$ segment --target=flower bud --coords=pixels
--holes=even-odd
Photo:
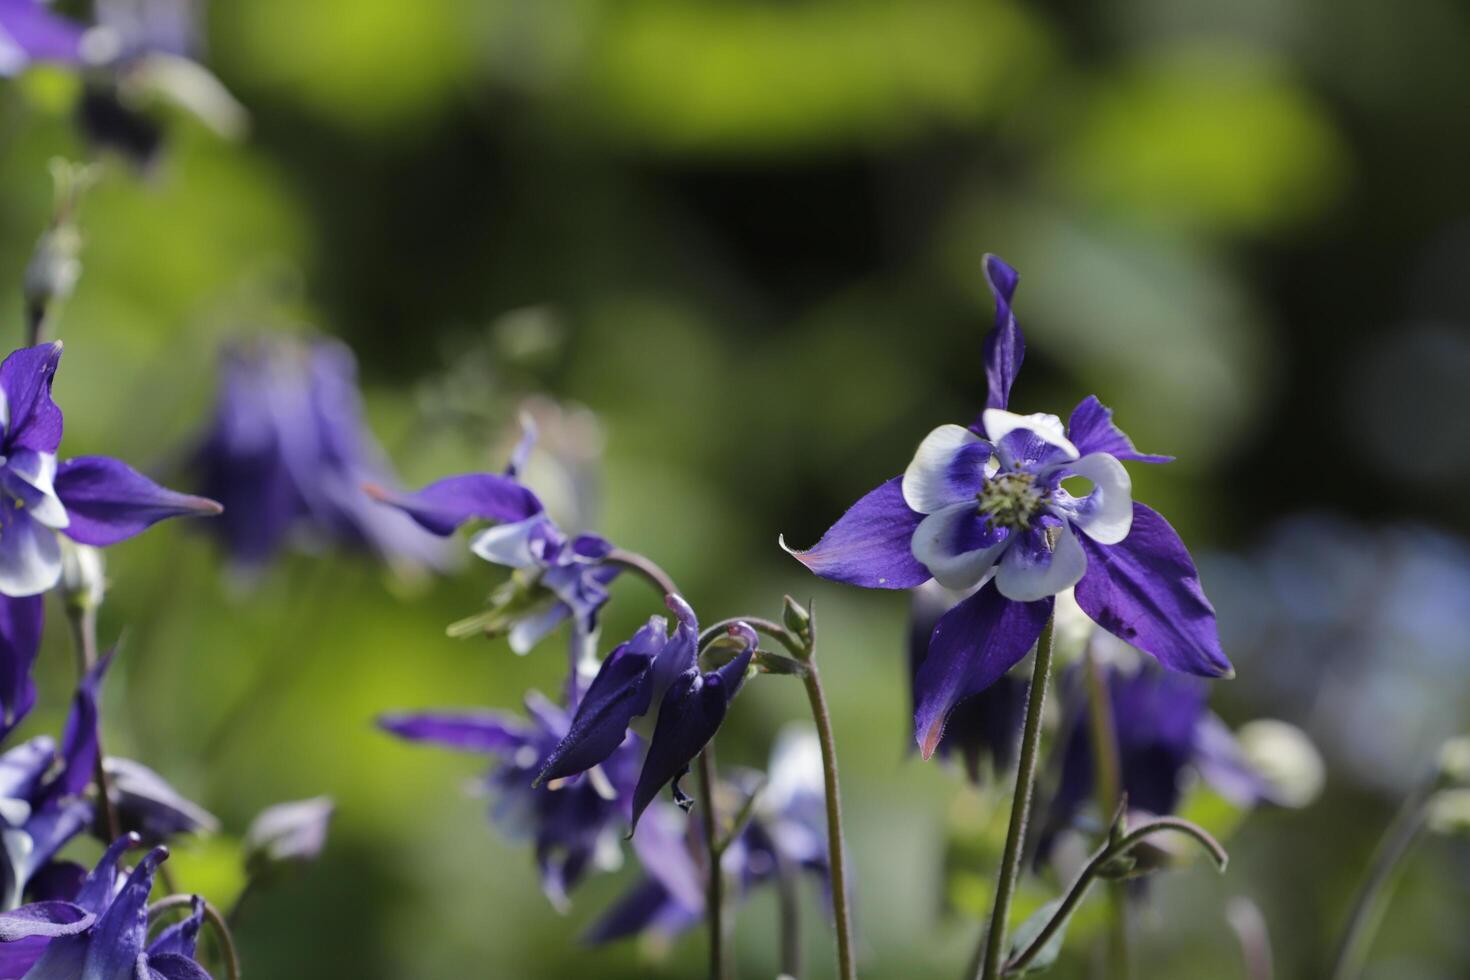
[[[1282,721],[1263,719],[1247,723],[1237,731],[1237,741],[1245,758],[1265,784],[1267,798],[1278,805],[1295,808],[1307,806],[1319,796],[1325,782],[1325,765],[1315,746],[1301,729]]]
[[[809,611],[789,596],[785,596],[782,618],[784,626],[799,638],[803,639],[807,637],[811,619]]]
[[[80,261],[81,236],[75,225],[67,221],[62,221],[48,228],[39,239],[24,273],[23,288],[26,307],[33,317],[40,317],[53,305],[70,297],[80,276],[82,267]]]
[[[306,863],[316,859],[325,846],[329,824],[334,811],[334,804],[330,798],[319,797],[311,799],[274,805],[261,812],[252,823],[243,840],[244,856],[247,869],[254,878],[282,866]]]
[[[1441,779],[1448,784],[1470,787],[1470,735],[1460,735],[1447,740],[1441,748],[1439,756],[1439,770]]]
[[[94,609],[101,605],[106,591],[105,560],[101,549],[77,543],[63,536],[59,536],[61,548],[62,566],[61,590],[68,604],[78,609]]]
[[[1431,831],[1448,836],[1470,837],[1470,788],[1452,788],[1439,791],[1429,800],[1426,818],[1427,825]]]

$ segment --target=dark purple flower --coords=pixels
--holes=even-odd
[[[220,513],[218,502],[166,490],[120,461],[105,457],[81,457],[58,463],[56,454],[62,437],[63,417],[51,396],[52,381],[62,353],[61,342],[16,350],[0,364],[0,525],[0,705],[3,709],[2,736],[34,705],[35,691],[30,672],[38,647],[43,613],[40,595],[58,584],[63,573],[61,534],[83,545],[102,547],[124,540],[169,517]]]
[[[292,539],[311,548],[330,543],[371,552],[388,564],[407,569],[443,563],[441,544],[403,515],[378,505],[362,488],[365,483],[392,485],[393,479],[385,455],[364,422],[353,354],[336,340],[271,337],[229,348],[223,355],[220,386],[212,426],[195,455],[205,491],[225,503],[226,515],[214,525],[234,562],[243,569],[259,569]]]
[[[495,756],[500,762],[487,778],[493,797],[491,819],[509,837],[532,841],[545,895],[558,909],[567,906],[569,892],[590,869],[611,869],[621,860],[619,841],[628,820],[631,794],[637,769],[639,739],[630,733],[615,751],[587,774],[540,785],[535,782],[551,752],[567,733],[570,721],[566,711],[534,693],[526,698],[527,719],[488,710],[446,710],[386,716],[379,720],[380,727],[405,739]]]
[[[1251,804],[1269,794],[1265,781],[1246,763],[1226,725],[1207,708],[1208,688],[1200,680],[1145,665],[1136,671],[1107,667],[1104,676],[1117,736],[1121,781],[1130,809],[1157,815],[1172,814],[1178,805],[1187,771],[1196,771],[1219,793],[1236,803]],[[1049,804],[1044,837],[1049,839],[1070,825],[1094,795],[1093,743],[1089,707],[1081,677],[1074,673],[1064,685],[1065,741],[1053,758],[1058,786]]]
[[[118,862],[123,852],[140,842],[130,834],[114,842],[71,899],[37,902],[0,915],[0,975],[51,980],[210,980],[209,974],[194,960],[195,942],[204,910],[197,901],[190,918],[163,931],[149,944],[147,904],[157,866],[169,856],[166,848],[153,848],[119,884]]]
[[[411,494],[396,494],[371,486],[368,490],[381,501],[403,511],[432,533],[447,536],[471,520],[496,522],[472,536],[469,549],[484,560],[513,570],[512,580],[496,592],[487,611],[468,620],[462,625],[493,635],[506,634],[512,650],[523,655],[566,620],[573,623],[573,665],[580,665],[587,659],[580,647],[595,633],[599,612],[608,599],[607,585],[617,576],[619,569],[602,561],[614,550],[608,540],[591,533],[568,535],[547,515],[539,499],[515,479],[526,459],[534,433],[530,429],[516,450],[505,475],[482,473],[448,477]]]
[[[158,773],[141,763],[124,758],[108,757],[104,762],[108,789],[123,830],[136,832],[145,844],[164,843],[175,835],[187,833],[210,833],[218,829],[218,821],[212,814],[183,796]]]
[[[1159,514],[1131,500],[1131,480],[1121,461],[1166,462],[1168,458],[1139,453],[1095,397],[1082,400],[1066,425],[1050,414],[1018,415],[1005,409],[1024,354],[1024,342],[1010,306],[1018,278],[1015,271],[995,256],[986,256],[985,271],[997,304],[997,326],[985,343],[988,406],[972,426],[943,425],[925,437],[904,475],[886,482],[856,503],[810,550],[791,553],[821,577],[874,588],[914,588],[931,579],[952,590],[972,592],[935,624],[928,655],[917,674],[916,738],[926,758],[937,748],[953,706],[996,682],[1032,648],[1050,614],[1053,595],[1074,585],[1078,604],[1099,625],[1178,671],[1217,678],[1232,673],[1220,646],[1213,609],[1203,593],[1192,561],[1178,535]],[[1065,481],[1089,483],[1087,494],[1075,497]]]
[[[39,0],[0,0],[0,76],[15,75],[33,61],[81,64],[83,60],[83,38],[87,29],[82,25],[53,13]]]
[[[1014,762],[1024,717],[1029,684],[1009,673],[975,693],[957,700],[948,718],[936,751],[942,756],[959,754],[970,780],[979,783],[984,763],[988,758],[992,772],[1003,774]],[[931,637],[939,619],[965,596],[948,591],[934,582],[928,582],[913,591],[910,614],[909,655],[911,690],[917,711],[920,693],[918,677],[930,652]]]

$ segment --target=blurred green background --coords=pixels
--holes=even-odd
[[[708,620],[742,612],[776,614],[783,591],[817,600],[853,837],[866,977],[957,975],[978,927],[964,888],[945,883],[947,829],[987,805],[952,770],[908,759],[903,599],[813,581],[775,546],[778,532],[808,544],[860,493],[899,470],[934,423],[968,419],[985,395],[978,351],[992,313],[979,258],[993,250],[1022,270],[1017,309],[1032,345],[1016,404],[1059,412],[1095,390],[1144,450],[1177,454],[1173,467],[1135,470],[1136,494],[1170,516],[1199,553],[1250,553],[1281,514],[1326,508],[1369,525],[1411,519],[1467,531],[1464,479],[1470,474],[1470,222],[1470,8],[1456,0],[1318,0],[1019,2],[1004,0],[563,0],[253,0],[210,7],[207,61],[253,116],[247,140],[226,143],[184,116],[169,119],[166,158],[146,177],[115,161],[82,208],[85,274],[58,327],[68,347],[57,385],[69,455],[101,450],[168,475],[208,417],[217,347],[233,333],[315,326],[357,350],[374,424],[408,484],[502,464],[516,401],[535,390],[592,407],[606,428],[602,531],[665,565]],[[515,708],[527,687],[555,690],[565,665],[557,640],[521,659],[499,642],[449,640],[443,626],[475,609],[496,577],[484,564],[410,589],[356,558],[288,558],[250,589],[230,580],[205,537],[174,525],[112,550],[103,639],[127,634],[104,714],[109,750],[147,761],[238,833],[264,804],[327,792],[340,806],[326,859],[251,907],[240,934],[253,977],[698,977],[704,939],[586,951],[570,941],[631,877],[589,880],[564,919],[540,897],[529,853],[487,827],[483,802],[460,791],[482,773],[482,760],[394,743],[371,726],[383,709],[478,704]],[[1193,867],[1158,881],[1138,925],[1141,977],[1243,977],[1223,908],[1229,896],[1251,895],[1270,920],[1281,976],[1314,978],[1368,850],[1395,805],[1394,790],[1336,771],[1313,809],[1253,813],[1231,841],[1235,862],[1224,880]],[[47,159],[85,154],[70,117],[75,80],[40,69],[0,87],[0,304],[20,344],[20,274],[50,211]],[[1470,974],[1470,856],[1436,841],[1419,854],[1384,927],[1371,977],[1457,979]],[[721,740],[722,759],[759,764],[781,722],[802,715],[797,686],[763,677],[739,700]],[[745,976],[775,974],[775,897],[765,894],[740,911],[739,960]],[[62,631],[53,625],[41,663],[43,704],[26,731],[56,730],[72,681]],[[1215,701],[1233,723],[1262,713],[1254,671],[1317,653],[1281,646],[1249,661]],[[603,635],[614,641],[654,610],[646,589],[618,584]],[[185,887],[232,886],[202,843],[177,861]],[[808,921],[811,976],[830,971],[822,927]],[[1278,696],[1270,711],[1300,724],[1322,706]],[[445,425],[445,403],[489,424]],[[1428,724],[1411,706],[1391,722],[1416,731]],[[1444,724],[1470,727],[1463,699]],[[1085,975],[1080,954],[1058,976]]]

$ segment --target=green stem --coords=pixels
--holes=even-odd
[[[621,549],[613,549],[603,560],[604,564],[614,565],[633,572],[660,591],[664,595],[682,595],[669,575],[658,565],[643,555]]]
[[[726,980],[731,976],[726,949],[726,926],[724,912],[724,877],[722,865],[723,852],[716,810],[716,783],[712,741],[700,753],[698,759],[698,772],[703,800],[701,810],[704,834],[707,843],[708,869],[706,904],[706,914],[709,936],[709,963],[711,980]]]
[[[79,683],[96,665],[98,658],[97,633],[97,615],[95,606],[67,601],[65,607],[76,653]],[[105,768],[105,753],[102,741],[100,716],[97,725],[96,750],[93,773],[98,795],[98,805],[109,842],[117,840],[122,834],[121,820],[109,791],[109,782]]]
[[[782,977],[794,980],[801,975],[802,961],[798,891],[798,871],[777,847],[773,852],[776,863],[776,879],[778,898],[778,924],[780,943],[780,968]]]
[[[1021,871],[1022,850],[1034,794],[1040,742],[1042,716],[1051,671],[1054,617],[1049,615],[1037,642],[1007,836],[997,880],[996,892],[988,933],[980,939],[985,949],[980,977],[984,980],[999,980],[1005,948],[1005,936],[1010,906]]]
[[[1388,888],[1393,876],[1423,828],[1427,817],[1427,804],[1436,788],[1435,781],[1427,780],[1408,796],[1378,844],[1367,875],[1356,897],[1338,946],[1330,976],[1334,980],[1352,980],[1361,973],[1371,941],[1384,911]]]
[[[1088,642],[1084,655],[1093,764],[1096,801],[1100,817],[1114,812],[1120,800],[1122,780],[1115,720],[1102,669],[1092,645]],[[1107,975],[1114,980],[1129,980],[1131,973],[1126,887],[1120,882],[1113,882],[1108,886],[1109,930],[1107,941]]]
[[[803,677],[819,742],[823,767],[829,857],[839,972],[840,980],[855,980],[856,972],[853,936],[837,758],[830,716],[816,660],[813,629],[811,643],[805,659],[807,670]]]

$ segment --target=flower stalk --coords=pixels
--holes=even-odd
[[[96,666],[98,659],[97,630],[97,612],[95,604],[67,599],[66,612],[76,654],[79,683]],[[97,737],[97,746],[93,777],[97,787],[98,805],[109,840],[115,840],[122,836],[121,821],[110,792],[99,718]]]
[[[699,753],[697,767],[704,805],[701,809],[704,836],[707,843],[708,869],[706,907],[709,937],[710,977],[714,980],[727,980],[731,975],[727,946],[727,924],[725,916],[723,859],[724,843],[720,835],[716,804],[717,786],[712,741]]]
[[[989,928],[981,940],[984,950],[979,976],[984,980],[999,980],[1005,947],[1005,936],[1010,906],[1020,874],[1022,851],[1034,795],[1041,734],[1041,720],[1052,666],[1054,616],[1048,616],[1037,642],[1010,817]]]
[[[1121,771],[1116,727],[1111,700],[1103,676],[1102,668],[1092,644],[1088,642],[1084,654],[1086,683],[1091,731],[1090,745],[1093,753],[1094,785],[1099,815],[1108,814],[1117,809],[1122,798]],[[1109,933],[1107,939],[1107,975],[1115,980],[1128,980],[1131,975],[1127,899],[1123,884],[1114,882],[1108,889],[1109,917]]]

